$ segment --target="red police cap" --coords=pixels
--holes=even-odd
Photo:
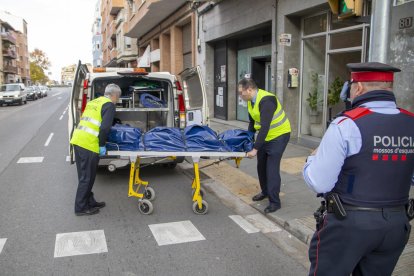
[[[394,76],[394,72],[400,72],[401,70],[397,68],[383,63],[375,62],[368,62],[364,63],[350,63],[346,65],[351,72],[351,78],[353,82],[393,82]]]

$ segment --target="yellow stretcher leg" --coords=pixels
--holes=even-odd
[[[194,178],[192,183],[193,195],[193,211],[197,214],[206,214],[208,210],[208,206],[207,202],[203,200],[203,193],[201,189],[200,179],[199,168],[199,164],[198,160],[196,161],[195,162],[193,158],[194,174]]]
[[[142,185],[146,188],[149,182],[141,180],[139,175],[140,169],[140,159],[141,158],[137,157],[136,162],[131,162],[129,185],[128,197],[132,197],[131,196],[141,199],[144,197],[144,194],[139,192]],[[134,185],[138,185],[137,186],[134,191]]]
[[[243,158],[241,157],[235,157],[237,158],[233,158],[235,159],[236,167],[239,168],[241,161]]]

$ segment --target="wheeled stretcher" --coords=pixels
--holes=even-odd
[[[222,160],[233,159],[236,161],[236,165],[238,166],[242,158],[247,156],[245,152],[172,152],[150,151],[108,151],[108,155],[112,156],[129,157],[131,165],[130,170],[129,185],[128,196],[138,198],[139,211],[144,214],[151,214],[153,211],[153,205],[151,201],[155,198],[155,192],[153,188],[149,187],[149,183],[140,179],[140,168],[141,158],[161,157],[174,159],[178,157],[191,157],[193,162],[194,176],[192,183],[193,195],[192,199],[193,203],[192,208],[195,214],[206,214],[208,210],[208,203],[203,198],[204,193],[201,188],[199,170],[199,162],[201,157],[207,157],[211,159],[217,159]]]

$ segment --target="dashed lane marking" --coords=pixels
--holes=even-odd
[[[43,162],[44,157],[22,157],[16,162],[19,163],[39,163]]]
[[[277,232],[281,231],[281,229],[274,223],[261,214],[255,214],[246,216],[244,218],[260,230],[262,233]]]
[[[46,141],[44,145],[46,148],[48,146],[54,134],[55,133],[51,133]]]
[[[66,162],[70,162],[70,156],[66,156]]]
[[[108,252],[106,240],[105,235],[103,230],[96,230],[94,231],[74,232],[57,234],[56,238],[54,256],[55,258],[62,257],[81,255],[103,253]]]
[[[4,239],[0,239],[0,254],[1,254],[5,244],[7,240],[5,237]]]
[[[205,238],[191,222],[192,221],[186,220],[188,221],[183,221],[167,223],[148,225],[151,231],[159,246],[166,245],[176,244],[190,242],[205,240]]]
[[[62,92],[59,93],[55,94],[54,94],[50,97],[54,97],[62,94]]]
[[[58,97],[58,99],[62,99],[62,97]]]
[[[260,232],[260,229],[257,228],[249,222],[239,215],[230,215],[229,218],[231,219],[237,224],[244,230],[248,233],[255,233]]]
[[[62,114],[59,119],[60,120],[62,120],[63,116]]]

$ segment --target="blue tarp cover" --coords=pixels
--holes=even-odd
[[[213,130],[206,126],[195,125],[191,125],[184,129],[184,135],[187,148],[187,151],[192,152],[201,152],[205,151],[210,152],[227,152],[232,151],[225,145],[219,140],[217,134]]]
[[[143,137],[144,146],[146,151],[165,151],[169,152],[174,151],[186,151],[185,143],[183,137],[182,133],[179,128],[161,127],[157,127],[145,133]]]
[[[106,144],[107,150],[135,151],[143,150],[143,146],[140,142],[142,133],[140,129],[129,126],[127,125],[117,124],[112,126],[109,134],[108,135],[107,143]]]
[[[229,147],[231,151],[236,152],[248,152],[252,150],[253,149],[254,141],[254,133],[246,130],[239,129],[235,129],[233,130],[228,130],[221,133],[218,136],[220,140],[224,141],[228,148]]]

